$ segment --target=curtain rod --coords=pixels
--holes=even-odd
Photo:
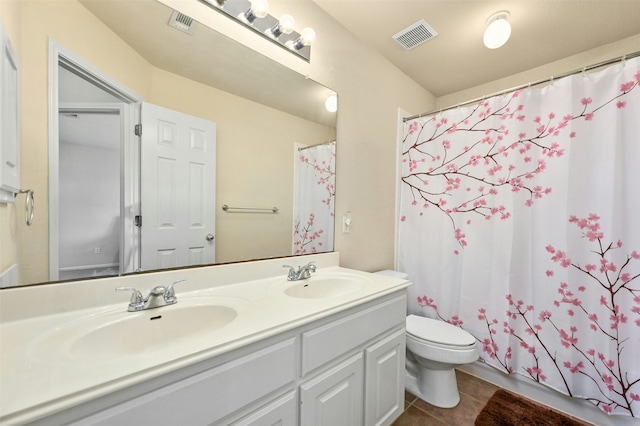
[[[298,151],[301,151],[319,146],[331,144],[332,143],[336,141],[334,140],[329,140],[331,141],[327,141],[303,147],[298,148]]]
[[[432,115],[463,106],[476,103],[485,99],[513,92],[522,89],[550,82],[556,79],[560,79],[566,77],[576,74],[605,66],[636,57],[640,56],[640,51],[635,52],[618,57],[594,64],[559,75],[514,87],[477,98],[454,105],[444,108],[403,118],[403,122]]]

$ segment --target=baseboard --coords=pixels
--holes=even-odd
[[[459,367],[458,369],[472,375],[540,403],[551,407],[559,411],[589,423],[601,426],[640,426],[640,419],[621,415],[609,416],[594,405],[584,400],[573,398],[542,385],[518,374],[508,375],[484,363],[476,362]]]

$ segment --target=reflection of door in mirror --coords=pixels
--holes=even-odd
[[[216,126],[214,122],[143,102],[141,115],[142,127],[141,156],[141,248],[141,269],[152,270],[183,266],[215,264],[215,241],[216,141]]]

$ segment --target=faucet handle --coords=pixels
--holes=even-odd
[[[297,274],[294,267],[290,265],[283,265],[283,268],[289,268],[288,275],[288,280],[295,280]]]
[[[168,286],[164,295],[165,301],[168,303],[175,303],[177,300],[175,294],[174,286],[177,284],[188,281],[185,279],[181,279],[175,281]]]
[[[130,300],[129,308],[134,308],[134,309],[143,305],[144,301],[144,299],[140,291],[132,287],[118,287],[114,290],[119,291],[130,291],[132,292]]]

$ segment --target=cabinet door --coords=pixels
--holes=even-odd
[[[362,424],[363,390],[363,355],[359,353],[300,386],[300,426],[312,425],[317,426],[353,426]]]
[[[365,350],[365,425],[389,425],[404,411],[405,363],[405,350],[406,342],[405,331],[403,327]]]

